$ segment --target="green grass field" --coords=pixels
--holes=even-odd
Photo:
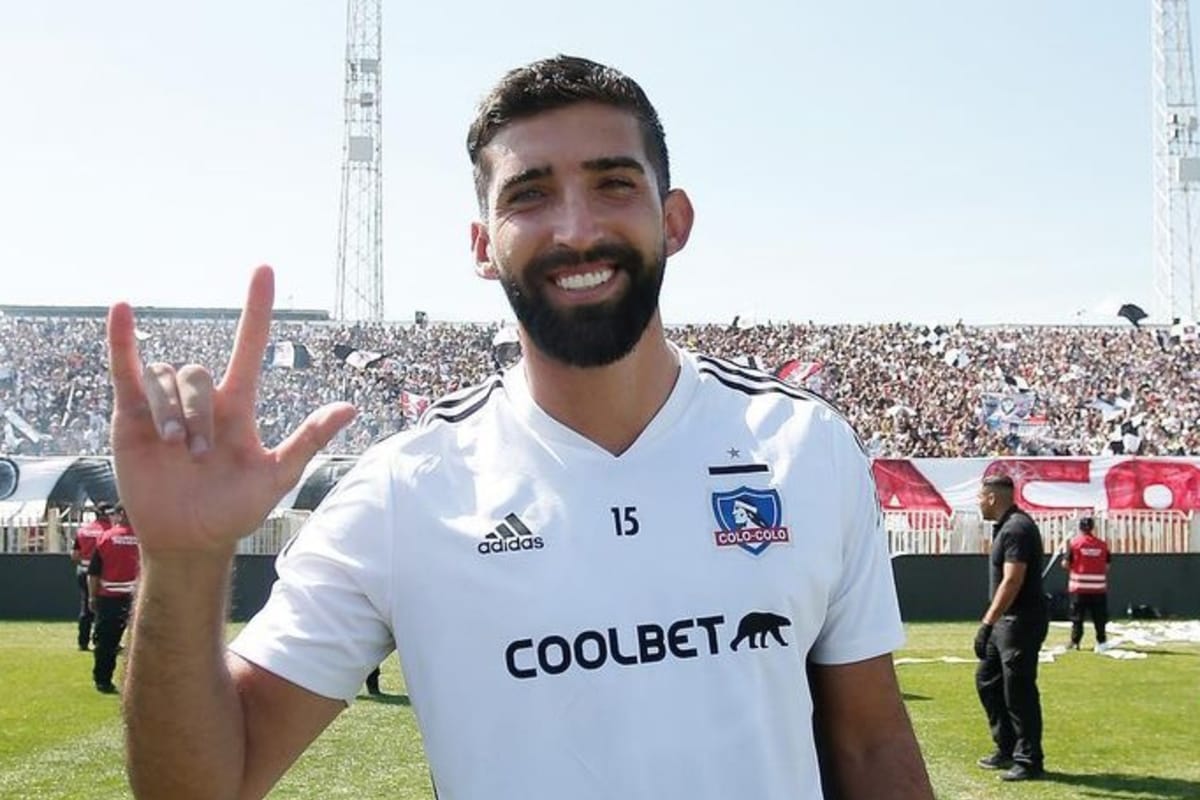
[[[1173,645],[1145,648],[1146,660],[1120,661],[1085,652],[1071,652],[1042,667],[1041,680],[1046,726],[1047,780],[1008,786],[973,763],[991,747],[973,688],[971,663],[923,663],[898,666],[902,687],[939,799],[1020,798],[1027,800],[1118,798],[1168,800],[1200,797],[1200,645]],[[4,683],[0,711],[0,798],[97,799],[130,797],[123,774],[118,698],[96,694],[90,681],[91,655],[74,650],[74,623],[0,622],[0,674]],[[385,699],[363,698],[339,718],[296,765],[271,795],[275,798],[433,798],[418,735],[393,658],[382,675]],[[909,645],[897,656],[919,658],[968,657],[974,624],[928,624],[909,625]],[[1065,629],[1052,627],[1048,645],[1066,643]],[[1093,691],[1102,699],[1088,704],[1081,699]]]

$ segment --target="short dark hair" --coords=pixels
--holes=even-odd
[[[1011,477],[1007,474],[1001,473],[990,475],[983,478],[982,485],[989,489],[993,489],[1006,490],[1011,493],[1014,489],[1014,483]]]
[[[1079,526],[1080,530],[1089,531],[1093,530],[1095,526],[1094,518],[1090,516],[1086,516],[1079,519]]]
[[[482,151],[498,132],[514,121],[582,102],[595,102],[628,111],[637,118],[647,157],[656,174],[659,197],[665,197],[670,188],[669,159],[664,130],[655,109],[642,89],[636,82],[616,69],[584,58],[561,54],[510,70],[482,100],[467,135],[467,151],[474,170],[475,187],[481,210],[487,209],[488,170],[481,157]]]

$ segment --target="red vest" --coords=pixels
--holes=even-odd
[[[78,571],[85,572],[99,540],[112,524],[98,520],[94,520],[80,526],[77,530],[73,550],[78,551],[80,559],[77,565]]]
[[[136,535],[131,528],[118,524],[112,526],[100,539],[96,546],[96,554],[100,561],[100,585],[97,595],[107,597],[119,597],[132,595],[135,588],[140,566],[139,549]]]
[[[1068,543],[1070,556],[1068,588],[1069,593],[1092,594],[1107,592],[1106,576],[1109,559],[1109,548],[1103,540],[1091,535],[1079,534]]]

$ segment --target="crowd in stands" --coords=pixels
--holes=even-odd
[[[1102,454],[1187,455],[1200,452],[1200,344],[1174,341],[1147,327],[1000,327],[883,325],[735,324],[672,326],[669,335],[680,345],[774,373],[783,368],[788,380],[822,395],[849,418],[873,455],[887,457]],[[345,399],[359,407],[359,417],[327,449],[356,454],[374,442],[413,424],[426,400],[480,381],[497,368],[496,324],[415,324],[284,322],[273,325],[274,342],[304,346],[310,362],[301,368],[277,359],[264,366],[258,418],[265,443],[276,444],[312,410],[326,402]],[[102,319],[0,317],[0,453],[23,455],[107,454],[111,401]],[[220,373],[231,349],[235,322],[223,320],[142,319],[137,327],[144,360],[206,364]]]

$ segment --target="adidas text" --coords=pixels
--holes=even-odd
[[[483,555],[487,555],[499,553],[540,549],[544,548],[544,542],[541,536],[525,536],[504,539],[494,538],[488,538],[480,542],[477,547],[478,552]]]

